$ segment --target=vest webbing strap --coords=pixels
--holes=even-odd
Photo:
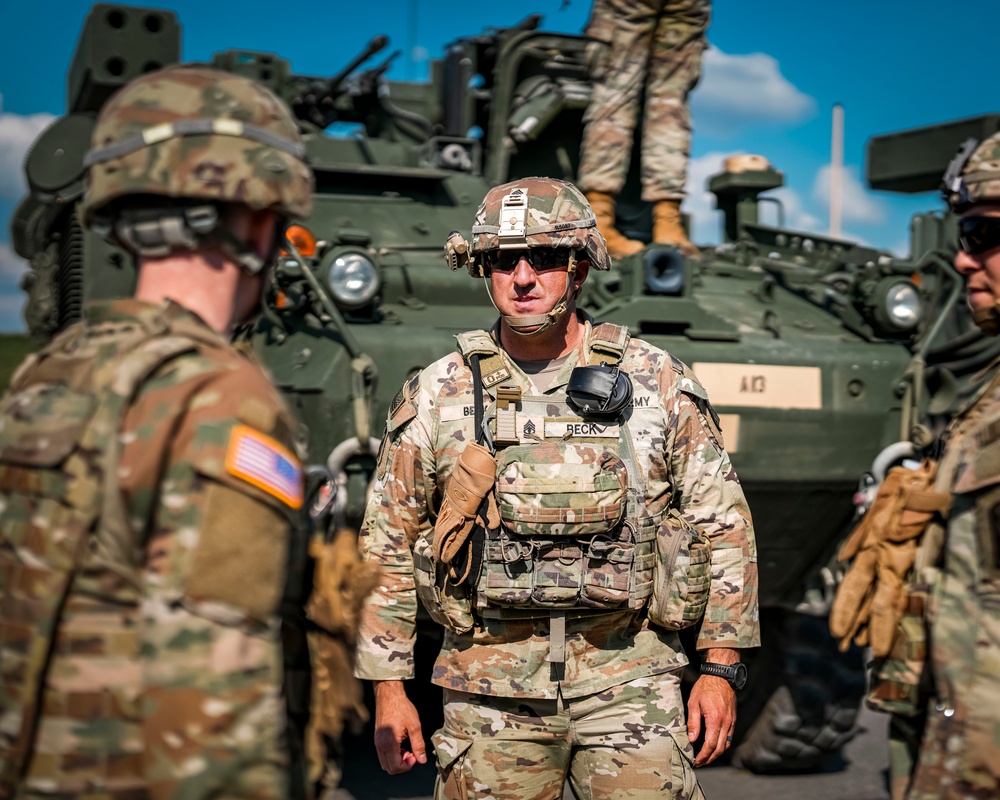
[[[28,766],[39,716],[39,708],[46,675],[51,662],[59,621],[77,576],[90,549],[91,537],[96,536],[102,545],[128,535],[129,524],[118,482],[119,433],[140,386],[164,363],[196,347],[194,340],[181,336],[164,337],[143,330],[133,349],[124,359],[105,365],[94,377],[95,386],[101,393],[99,404],[81,436],[78,446],[96,453],[102,483],[100,504],[95,503],[82,520],[90,534],[81,535],[61,595],[54,599],[52,623],[48,642],[35,643],[44,647],[43,657],[37,660],[35,670],[25,675],[23,686],[27,690],[22,696],[20,728],[8,759],[4,759],[3,771],[0,775],[0,797],[20,784]],[[18,382],[18,390],[32,384],[32,370],[26,370]],[[33,366],[42,365],[45,360],[43,352]],[[98,530],[93,531],[99,518]]]
[[[483,387],[488,389],[511,377],[511,373],[503,359],[499,347],[488,332],[484,330],[477,330],[464,333],[457,336],[459,351],[467,363],[472,355],[478,355]]]
[[[619,364],[625,355],[630,337],[628,328],[610,323],[603,323],[594,327],[592,331],[588,356],[588,364],[592,366],[603,364]]]

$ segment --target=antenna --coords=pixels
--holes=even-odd
[[[829,236],[834,237],[841,237],[843,171],[844,108],[842,104],[835,103],[832,110],[832,120],[829,211]]]

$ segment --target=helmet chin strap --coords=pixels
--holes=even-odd
[[[573,294],[573,276],[576,270],[576,257],[575,252],[571,252],[566,274],[566,288],[563,296],[549,312],[525,317],[517,317],[503,314],[497,306],[490,290],[489,278],[485,279],[486,290],[491,301],[511,331],[521,337],[527,339],[534,337],[550,329],[562,319],[568,311]]]
[[[993,304],[986,308],[972,310],[972,314],[973,320],[977,327],[988,335],[997,335],[1000,331],[1000,299]]]

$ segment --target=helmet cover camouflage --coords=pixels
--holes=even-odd
[[[96,211],[125,196],[142,195],[239,203],[256,210],[272,209],[287,217],[307,216],[312,209],[313,173],[305,161],[305,151],[296,123],[284,103],[265,87],[250,79],[207,67],[178,65],[144,75],[119,90],[101,109],[94,132],[91,151],[87,154],[88,180],[81,211],[84,224],[91,225]]]
[[[978,144],[962,168],[960,178],[953,186],[946,187],[948,203],[954,211],[962,212],[971,206],[980,203],[1000,203],[1000,133],[995,133]]]
[[[473,228],[471,249],[473,255],[496,249],[525,249],[533,247],[572,248],[586,251],[591,266],[600,270],[609,270],[611,265],[604,238],[597,228],[595,215],[583,194],[571,183],[551,178],[529,177],[495,187],[488,192],[477,212]],[[501,221],[501,214],[506,208],[511,218]]]

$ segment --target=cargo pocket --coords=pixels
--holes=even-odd
[[[676,797],[682,797],[691,800],[704,800],[705,796],[698,784],[695,772],[694,759],[695,755],[693,747],[687,736],[686,727],[679,730],[672,731],[671,735],[675,745],[671,759],[671,796]]]
[[[466,755],[474,741],[448,734],[443,729],[434,733],[431,739],[434,748],[438,773],[438,781],[435,790],[435,800],[470,800],[468,781],[465,771]]]

